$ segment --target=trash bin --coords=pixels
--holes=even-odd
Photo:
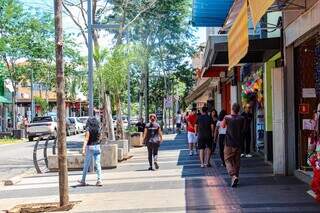
[[[14,130],[13,131],[13,137],[19,139],[25,138],[24,137],[25,135],[25,131],[21,129],[16,129]]]

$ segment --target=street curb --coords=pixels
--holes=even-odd
[[[20,182],[24,177],[32,175],[35,175],[36,173],[34,168],[31,168],[22,173],[13,177],[9,178],[10,179],[1,180],[1,182],[0,186],[11,186],[16,184]]]

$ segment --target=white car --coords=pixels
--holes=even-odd
[[[80,118],[76,117],[70,117],[68,118],[71,123],[75,124],[76,129],[77,133],[81,133],[84,132],[85,128],[85,126],[86,124],[82,122],[81,122]]]
[[[89,117],[87,116],[81,116],[83,117],[78,117],[78,121],[83,124],[84,130],[86,129],[86,124]]]
[[[31,123],[27,126],[27,133],[29,141],[34,141],[32,140],[36,137],[47,135],[51,136],[52,138],[56,138],[57,134],[57,120],[56,116],[45,116],[41,117],[35,117]]]

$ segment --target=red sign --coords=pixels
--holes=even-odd
[[[309,114],[309,110],[310,112],[309,108],[309,104],[300,104],[299,107],[299,113],[302,114]]]

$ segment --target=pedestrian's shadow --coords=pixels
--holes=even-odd
[[[96,185],[92,184],[88,184],[84,185],[80,184],[75,184],[77,185],[72,185],[69,187],[74,188],[90,187],[98,187]]]
[[[137,169],[139,170],[134,170],[138,172],[149,171],[148,169]]]

